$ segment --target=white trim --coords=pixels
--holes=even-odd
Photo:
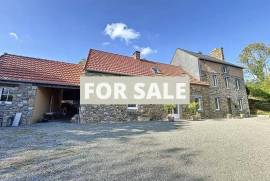
[[[203,101],[202,96],[198,96],[194,98],[195,100],[198,99],[198,103],[199,107],[197,111],[203,111]]]
[[[3,102],[1,100],[2,92],[4,88],[2,87],[0,87],[0,102]]]
[[[11,105],[13,103],[10,101],[0,101],[0,104],[4,104]]]
[[[174,107],[171,111],[172,116],[173,115],[175,119],[180,119],[180,114],[179,110],[180,112],[179,105],[179,104],[174,105],[177,106],[175,108],[177,113],[174,112]]]
[[[10,89],[5,87],[0,87],[0,103],[3,104],[3,103],[9,105],[13,104],[12,103],[12,101],[6,101],[8,100],[4,101],[1,101],[1,99],[2,93],[4,89],[7,89],[8,93],[6,94],[2,94],[7,96],[7,100],[10,94]],[[13,100],[13,97],[11,94],[12,98]]]
[[[230,89],[230,85],[229,80],[230,79],[227,75],[224,79],[225,80],[225,84],[227,89]]]
[[[243,98],[240,98],[238,101],[239,106],[239,110],[242,111],[243,111]]]
[[[132,110],[137,110],[138,108],[138,104],[134,104],[137,106],[133,107],[129,107],[130,104],[128,104],[127,107],[127,109]]]
[[[240,81],[237,77],[235,80],[236,90],[239,90],[240,88]]]
[[[228,66],[224,65],[222,67],[222,72],[224,73],[228,73]]]
[[[217,74],[213,74],[212,76],[213,82],[213,86],[216,87],[218,86],[218,81]]]
[[[220,111],[220,98],[219,97],[215,97],[214,101],[215,99],[215,103],[216,111]],[[217,104],[216,105],[216,103],[217,103]],[[217,107],[216,108],[216,106],[217,106]]]

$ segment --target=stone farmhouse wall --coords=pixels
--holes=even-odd
[[[212,118],[221,118],[226,117],[229,112],[229,106],[228,108],[227,98],[231,98],[231,105],[232,115],[234,116],[238,116],[241,114],[245,114],[247,117],[250,114],[248,100],[246,91],[244,79],[241,77],[236,76],[224,73],[213,73],[205,71],[201,71],[201,76],[202,80],[207,82],[210,84],[209,89],[209,106],[210,104],[209,112],[209,116]],[[220,110],[218,111],[216,110],[215,105],[215,100],[216,96],[220,98]],[[216,87],[212,85],[214,85],[213,78],[212,79],[213,74],[217,75],[217,77],[218,83]],[[244,110],[240,111],[238,100],[240,99],[244,100],[243,101],[243,109]],[[235,80],[238,79],[240,84],[239,90],[236,89]],[[230,78],[229,79],[229,88],[226,87],[225,78],[226,77]]]
[[[195,101],[195,98],[202,98],[202,110],[198,111],[201,115],[202,118],[210,118],[211,116],[209,109],[210,108],[209,95],[209,86],[193,85],[191,85],[190,90],[191,95],[190,99],[190,103],[191,102]],[[184,106],[181,106],[181,114],[180,112],[181,118],[185,119],[189,119],[191,115],[190,115],[186,109],[186,105],[182,105]]]
[[[34,107],[34,103],[37,87],[32,85],[32,84],[21,83],[16,85],[10,84],[0,84],[0,88],[1,87],[9,88],[13,98],[12,102],[8,103],[0,101],[0,114],[3,115],[4,125],[4,127],[7,123],[8,118],[12,116],[15,116],[16,113],[22,113],[21,122],[22,125],[29,124],[31,123],[32,116]]]
[[[127,105],[81,105],[80,112],[80,122],[83,123],[95,122],[106,121],[142,121],[161,120],[165,119],[167,115],[163,108],[163,105],[138,105],[138,109],[128,109]],[[195,85],[191,85],[191,101],[194,101],[198,97],[202,97],[202,104],[203,110],[199,112],[203,118],[209,118],[209,110],[210,104],[209,106],[208,86]],[[180,114],[182,119],[189,118],[188,112],[185,110],[185,106],[180,107]]]
[[[159,120],[163,120],[166,116],[166,115],[163,109],[163,105],[138,105],[138,109],[128,109],[128,105],[81,105],[80,112],[80,123],[100,122],[102,121],[106,122],[107,121],[144,121]]]

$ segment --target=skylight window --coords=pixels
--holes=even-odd
[[[157,67],[152,67],[152,70],[154,74],[160,74],[161,72],[159,68]]]

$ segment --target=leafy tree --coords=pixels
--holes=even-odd
[[[270,51],[270,46],[268,46],[263,43],[253,43],[244,48],[240,56],[240,60],[241,62],[245,67],[249,74],[250,73],[253,77],[253,79],[257,81],[261,81],[265,80],[268,75],[269,77],[269,71],[270,71],[269,67]]]

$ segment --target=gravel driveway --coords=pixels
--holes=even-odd
[[[247,119],[190,121],[170,123],[162,122],[105,123],[82,125],[63,123],[46,123],[17,128],[0,128],[0,180],[113,180],[117,181],[126,180],[238,180],[270,180],[270,119],[264,118],[251,118]]]

